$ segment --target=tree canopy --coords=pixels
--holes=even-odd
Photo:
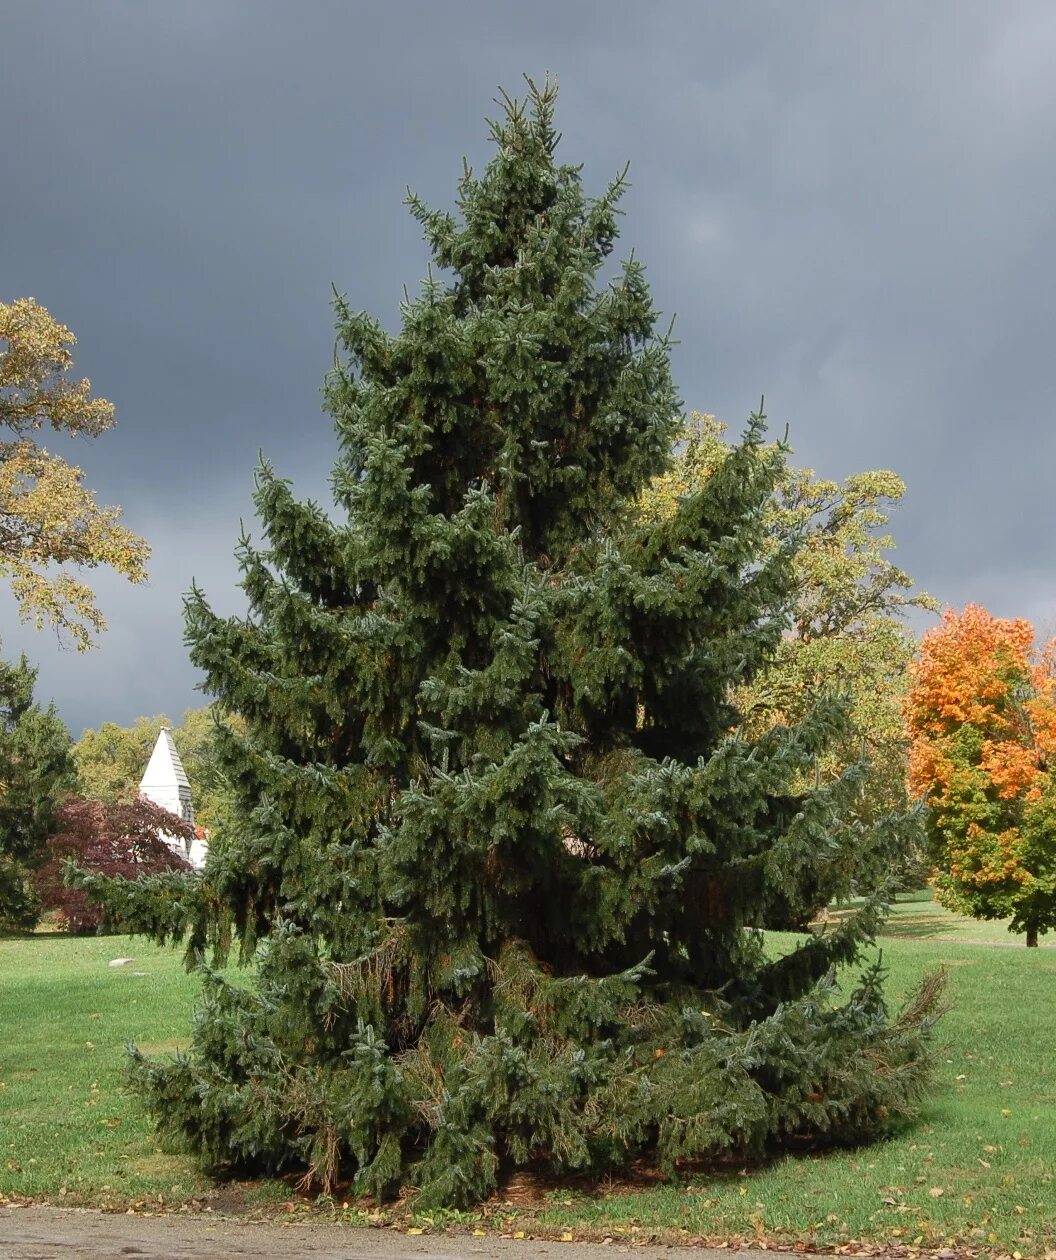
[[[896,818],[869,829],[847,817],[861,772],[816,784],[806,771],[846,729],[846,704],[826,696],[804,718],[752,736],[741,727],[732,689],[750,683],[780,645],[793,593],[790,549],[768,547],[765,510],[783,465],[758,416],[713,476],[661,522],[641,520],[634,508],[650,478],[663,471],[680,422],[666,341],[638,260],[611,267],[623,177],[591,198],[579,167],[558,162],[552,84],[506,99],[486,170],[462,176],[456,214],[409,198],[436,265],[393,333],[340,299],[336,305],[340,359],[326,390],[338,437],[334,520],[263,466],[255,495],[264,540],[240,545],[248,615],[221,619],[196,589],[186,601],[191,654],[220,705],[246,723],[220,732],[220,757],[238,802],[230,831],[201,874],[156,876],[136,884],[85,875],[84,886],[126,924],[157,939],[187,940],[191,962],[233,940],[257,966],[246,985],[209,969],[190,1054],[167,1064],[136,1056],[132,1075],[163,1130],[189,1144],[210,1168],[302,1168],[308,1181],[384,1195],[410,1182],[424,1203],[464,1204],[485,1196],[510,1169],[532,1163],[599,1174],[644,1155],[672,1173],[683,1159],[768,1151],[797,1140],[860,1140],[909,1110],[927,1080],[930,994],[891,1020],[876,967],[838,993],[831,971],[858,958],[882,911],[878,900],[779,959],[767,952],[758,928],[776,908],[802,906],[852,849],[889,847]]]
[[[68,438],[99,436],[113,425],[113,404],[102,398],[92,398],[88,379],[71,379],[73,334],[33,300],[26,298],[0,305],[0,423],[15,435],[0,444],[0,574],[8,578],[22,619],[39,627],[53,625],[80,649],[90,646],[95,634],[105,629],[105,620],[88,585],[74,571],[105,565],[136,583],[146,579],[147,543],[119,523],[122,510],[98,505],[92,492],[83,485],[83,471],[38,444],[30,435],[46,427]]]
[[[193,829],[179,818],[149,800],[139,799],[129,802],[107,803],[70,795],[57,808],[41,864],[33,875],[33,888],[44,910],[53,911],[72,935],[96,931],[102,926],[100,912],[90,905],[84,891],[68,886],[65,875],[69,861],[90,872],[133,880],[164,872],[191,870],[189,862],[168,843],[169,838],[187,849],[194,838]]]
[[[43,708],[33,699],[37,673],[23,656],[17,665],[0,662],[0,925],[29,928],[38,920],[40,905],[33,886],[33,872],[45,858],[45,842],[52,830],[56,810],[64,794],[74,785],[69,733],[52,705]]]
[[[961,613],[948,609],[941,624],[924,637],[906,705],[911,740],[910,773],[912,787],[926,797],[938,900],[952,909],[983,919],[1010,918],[1010,930],[1027,933],[1027,945],[1036,946],[1039,935],[1056,926],[1056,643],[1036,653],[1034,628],[1026,620],[996,618],[979,605],[968,605]]]
[[[820,478],[810,469],[785,464],[779,470],[774,494],[765,507],[766,531],[764,550],[769,554],[793,541],[791,623],[772,656],[753,678],[736,683],[734,694],[744,727],[758,737],[776,722],[801,722],[822,695],[835,691],[847,694],[850,706],[846,730],[810,767],[810,776],[832,782],[858,762],[867,761],[868,771],[853,809],[865,821],[910,809],[906,786],[908,744],[903,717],[903,703],[916,644],[904,619],[908,610],[934,610],[938,604],[889,558],[894,543],[886,527],[905,493],[905,483],[894,472],[879,470],[856,473],[841,482]],[[647,521],[669,519],[682,498],[700,491],[733,452],[725,427],[708,414],[692,413],[680,434],[671,466],[644,489],[638,509]],[[856,862],[841,873],[840,887],[826,887],[822,904],[837,895],[876,886],[896,867],[919,879],[921,832],[906,831],[904,853],[880,855],[872,870]]]

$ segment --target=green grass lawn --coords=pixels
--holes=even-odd
[[[1011,934],[1006,920],[984,921],[964,917],[948,910],[932,900],[930,889],[917,893],[900,895],[893,906],[883,932],[885,938],[988,944],[1025,948],[1025,934]],[[1056,948],[1056,932],[1040,937],[1040,948]],[[838,919],[843,912],[837,910],[829,912],[832,920]]]
[[[641,1238],[651,1235],[800,1240],[820,1245],[855,1239],[934,1247],[959,1239],[1007,1252],[1037,1255],[1053,1245],[1056,1216],[1056,957],[1049,951],[969,945],[938,933],[925,941],[901,938],[910,913],[936,914],[933,907],[897,915],[883,949],[893,1000],[908,993],[926,969],[946,964],[954,1007],[942,1025],[939,1085],[916,1123],[886,1142],[866,1149],[784,1159],[766,1168],[693,1176],[684,1185],[552,1190],[531,1206],[492,1204],[487,1211],[492,1226],[527,1232]],[[0,941],[0,1194],[120,1207],[139,1201],[180,1203],[210,1192],[188,1159],[160,1151],[137,1104],[121,1090],[122,1046],[130,1040],[161,1053],[186,1043],[197,981],[183,973],[178,954],[120,937],[78,939],[41,935]],[[263,1182],[245,1197],[262,1201],[291,1197],[286,1186]],[[453,1218],[418,1215],[416,1225],[427,1228]],[[134,963],[115,969],[106,964],[117,956],[133,956]],[[973,941],[985,925],[971,923]]]
[[[189,1160],[160,1154],[145,1117],[122,1089],[123,1046],[130,1041],[165,1052],[187,1042],[198,981],[183,972],[178,954],[124,937],[80,938],[41,934],[19,939],[0,939],[0,1193],[122,1205],[148,1194],[177,1198],[190,1197],[202,1188]],[[135,958],[128,966],[111,968],[108,961],[122,956]]]

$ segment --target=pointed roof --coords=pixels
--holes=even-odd
[[[183,788],[189,792],[190,784],[180,757],[168,728],[161,728],[149,761],[140,783],[140,790],[150,788]]]

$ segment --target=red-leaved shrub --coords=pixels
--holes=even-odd
[[[100,924],[100,915],[88,902],[84,892],[65,886],[62,866],[67,859],[89,872],[134,879],[164,871],[193,869],[166,841],[166,836],[187,849],[194,836],[194,829],[173,814],[143,798],[131,803],[107,803],[70,797],[57,809],[55,832],[47,841],[47,861],[35,872],[34,885],[45,909],[57,911],[71,934],[93,932]]]

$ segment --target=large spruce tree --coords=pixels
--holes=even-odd
[[[294,498],[286,482],[262,468],[255,497],[266,545],[241,544],[248,616],[219,619],[196,590],[186,604],[192,656],[222,707],[245,720],[244,733],[221,729],[222,757],[240,808],[202,876],[160,875],[139,886],[88,880],[124,924],[159,939],[189,939],[192,956],[236,942],[256,966],[246,987],[208,971],[190,1054],[165,1063],[135,1057],[133,1074],[163,1130],[181,1137],[212,1168],[301,1169],[326,1188],[347,1175],[372,1194],[418,1184],[423,1202],[461,1204],[486,1196],[507,1168],[528,1164],[601,1172],[645,1155],[664,1167],[726,1151],[759,1152],[805,1138],[860,1139],[909,1106],[926,1078],[927,1001],[890,1021],[876,969],[839,997],[830,972],[855,958],[876,924],[877,906],[778,959],[756,929],[779,909],[810,904],[826,868],[893,837],[898,819],[870,835],[841,820],[860,771],[805,793],[794,788],[846,719],[841,701],[820,703],[805,721],[746,739],[728,695],[770,656],[786,623],[790,557],[761,545],[780,451],[763,455],[761,417],[707,484],[659,524],[630,510],[648,479],[664,466],[680,417],[664,339],[637,260],[601,276],[614,244],[622,177],[596,199],[584,194],[579,167],[558,164],[550,84],[520,103],[506,99],[486,171],[462,177],[456,216],[409,199],[436,262],[418,297],[403,302],[399,334],[338,301],[339,365],[326,393],[341,447],[332,482],[339,519]]]

